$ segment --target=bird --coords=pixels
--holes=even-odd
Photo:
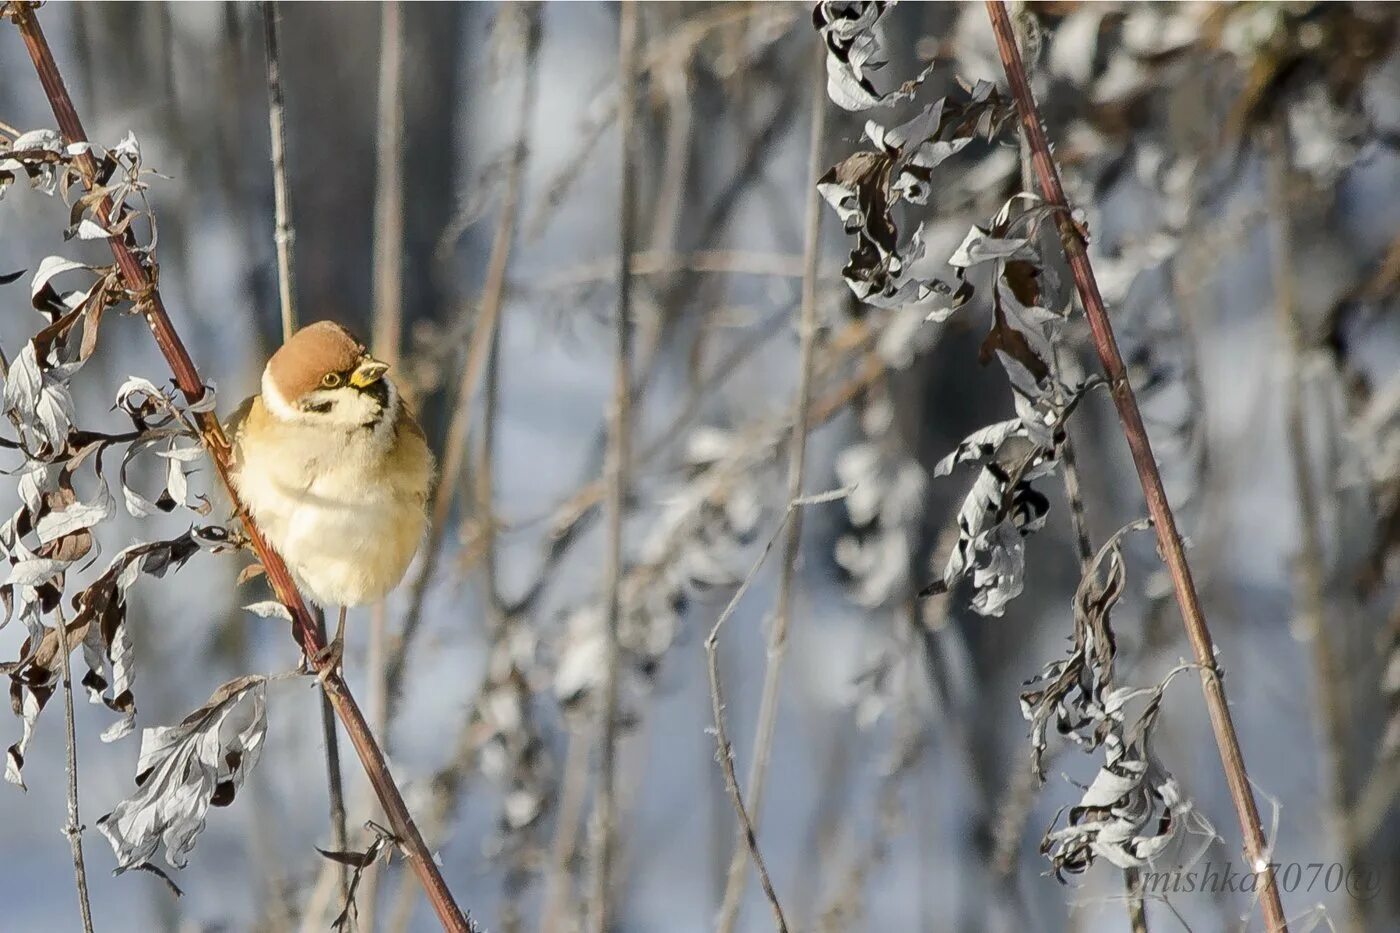
[[[229,421],[232,451],[231,480],[245,508],[264,536],[285,561],[302,595],[323,608],[340,607],[336,635],[319,658],[323,670],[336,670],[342,660],[346,609],[379,601],[400,583],[426,532],[428,494],[434,477],[434,461],[424,433],[388,373],[389,365],[375,358],[349,330],[332,321],[318,321],[296,331],[270,358],[261,376],[260,392],[243,402]]]

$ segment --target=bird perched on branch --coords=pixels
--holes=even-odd
[[[323,320],[300,329],[271,357],[262,375],[261,393],[245,401],[230,423],[234,454],[233,484],[256,523],[287,564],[303,594],[322,607],[340,606],[338,632],[326,651],[333,669],[339,663],[347,608],[378,601],[399,583],[420,543],[427,525],[426,504],[434,463],[423,432],[387,374],[388,365],[373,358],[359,341],[338,324]]]

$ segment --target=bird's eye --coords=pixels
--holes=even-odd
[[[321,379],[321,384],[326,388],[331,389],[339,387],[342,381],[342,377],[337,373],[328,373]]]

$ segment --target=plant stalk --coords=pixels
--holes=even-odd
[[[67,820],[63,831],[70,843],[83,933],[94,933],[93,923],[81,836],[82,826],[80,819],[78,795],[78,773],[75,716],[71,676],[71,647],[68,642],[67,626],[63,614],[60,610],[56,615],[62,660],[62,685],[64,694],[67,753],[66,765],[67,779]]]
[[[1062,244],[1124,432],[1135,465],[1201,677],[1204,697],[1223,767],[1241,828],[1250,870],[1260,875],[1259,898],[1268,929],[1281,933],[1287,930],[1287,922],[1270,863],[1270,844],[1265,837],[1216,658],[1215,647],[1192,577],[1185,551],[1151,446],[1088,255],[1084,234],[1073,219],[1015,39],[1014,26],[1002,0],[988,0],[986,4],[1001,60],[1030,146],[1032,159],[1046,202],[1053,208]]]

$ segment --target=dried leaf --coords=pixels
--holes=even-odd
[[[970,577],[975,591],[970,604],[981,615],[1000,616],[1009,602],[1020,594],[1024,586],[1024,537],[1043,527],[1049,506],[1048,500],[1030,485],[1030,481],[1048,471],[1053,463],[1039,451],[1023,458],[1009,470],[994,462],[984,466],[960,508],[957,518],[959,538],[943,569],[942,579],[950,589],[959,578]]]
[[[112,846],[118,862],[117,873],[148,864],[163,845],[169,865],[184,868],[211,806],[228,806],[258,760],[266,731],[265,676],[247,675],[225,683],[214,692],[209,701],[173,727],[145,729],[136,775],[137,792],[96,823]]]
[[[1042,757],[1047,746],[1046,732],[1053,719],[1058,733],[1089,749],[1097,748],[1115,726],[1121,724],[1121,699],[1111,700],[1116,645],[1110,616],[1127,582],[1121,547],[1125,535],[1151,526],[1148,520],[1138,520],[1119,529],[1097,552],[1076,589],[1074,600],[1074,646],[1068,658],[1048,664],[1021,695],[1022,714],[1032,725],[1033,766],[1043,782],[1044,776]]]
[[[1082,873],[1100,856],[1120,868],[1144,867],[1170,843],[1193,808],[1176,781],[1149,751],[1150,733],[1159,713],[1164,690],[1172,678],[1184,668],[1175,669],[1152,691],[1148,704],[1131,730],[1116,728],[1104,739],[1105,762],[1077,805],[1069,809],[1068,825],[1058,831],[1052,827],[1042,839],[1041,852],[1049,857],[1057,877],[1064,882],[1064,873]]]
[[[882,32],[877,24],[889,5],[881,0],[869,3],[862,0],[821,0],[813,11],[814,24],[827,48],[828,97],[840,107],[852,111],[889,106],[911,98],[934,67],[929,66],[915,79],[886,94],[878,93],[870,77],[885,65]]]

